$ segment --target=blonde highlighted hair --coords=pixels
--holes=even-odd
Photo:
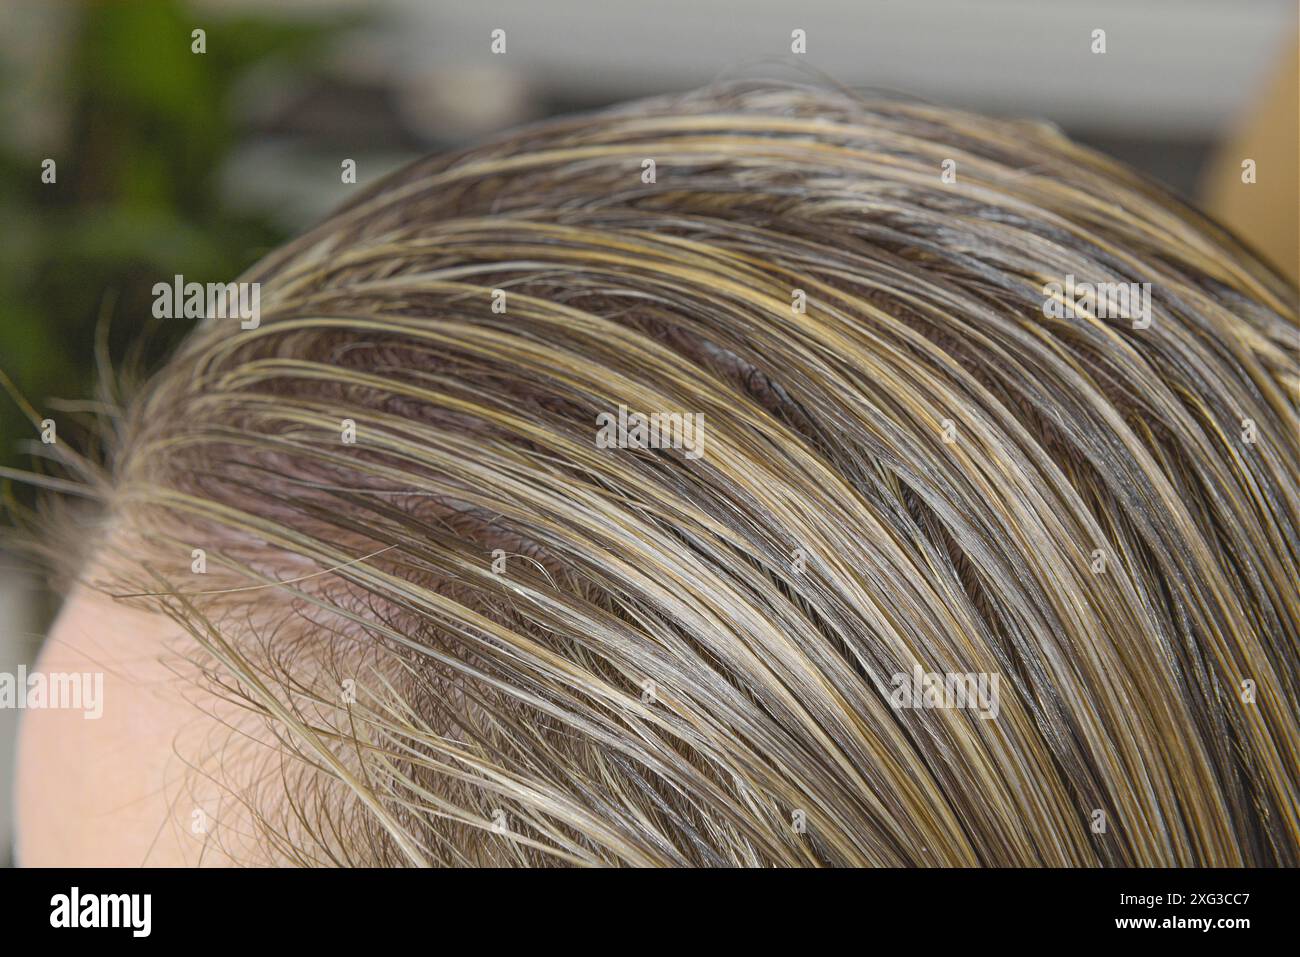
[[[1300,862],[1298,331],[1294,291],[1222,230],[1160,189],[1045,127],[812,89],[731,86],[543,124],[405,168],[241,277],[261,284],[261,325],[209,320],[126,407],[107,472],[68,459],[113,520],[103,590],[175,618],[192,637],[196,674],[265,722],[264,759],[284,768],[253,802],[275,859],[307,864],[946,865],[1294,865]],[[699,415],[704,454],[665,442],[596,443],[599,416]],[[1146,284],[1149,325],[1060,293],[1070,283]],[[998,700],[982,712],[938,693],[894,694],[917,676],[989,676]],[[195,548],[206,555],[207,575],[189,573]]]

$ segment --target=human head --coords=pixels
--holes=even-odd
[[[107,622],[92,588],[136,616],[121,631],[118,695],[136,708],[128,728],[154,728],[144,765],[165,778],[171,843],[217,860],[322,863],[734,865],[1214,865],[1300,863],[1297,819],[1300,448],[1297,437],[1297,328],[1293,292],[1223,231],[1158,188],[1045,127],[821,91],[733,87],[550,122],[405,168],[240,277],[260,286],[260,323],[208,320],[123,410],[107,469],[84,479],[102,502],[103,525],[61,629]],[[64,716],[31,716],[23,762],[59,774],[39,723]],[[41,782],[28,768],[22,810],[40,848]],[[216,823],[197,838],[181,832],[195,809]],[[166,687],[166,705],[148,705],[140,686]]]

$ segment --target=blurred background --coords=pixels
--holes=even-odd
[[[349,0],[61,2],[57,0],[5,0],[0,14],[0,369],[40,415],[74,411],[93,393],[96,330],[103,321],[111,356],[151,366],[174,345],[185,324],[151,321],[152,284],[178,273],[202,282],[231,280],[266,252],[374,180],[409,160],[521,122],[732,78],[816,79],[995,114],[1049,119],[1070,135],[1137,168],[1220,217],[1295,281],[1297,266],[1297,4],[1291,0],[620,0]],[[58,601],[30,568],[0,550],[0,672],[32,662]],[[38,436],[14,399],[0,392],[0,470],[31,469]],[[0,710],[0,863],[8,859],[14,711]],[[1242,185],[1239,166],[1247,156],[1258,161],[1258,183]],[[806,55],[789,52],[794,28],[807,31]],[[341,183],[342,160],[355,159],[357,185]],[[489,35],[506,30],[506,52],[492,54]],[[1106,54],[1091,52],[1095,29],[1106,30]],[[20,484],[3,481],[20,505],[30,497]],[[46,159],[55,160],[55,182],[41,181]],[[193,52],[201,28],[205,52]]]

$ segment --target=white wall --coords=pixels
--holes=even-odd
[[[507,29],[507,56],[491,58],[501,66],[539,77],[549,89],[576,94],[596,88],[611,99],[701,84],[744,64],[773,67],[798,59],[846,85],[876,85],[950,105],[1046,116],[1077,129],[1169,135],[1214,134],[1252,92],[1284,44],[1296,42],[1296,0],[793,0],[545,0],[496,0],[492,2],[422,2],[391,0],[406,24],[392,39],[406,69],[483,62],[491,28]],[[807,56],[790,56],[790,31],[797,26],[808,31]],[[1093,28],[1107,31],[1107,54],[1095,57],[1088,49]]]

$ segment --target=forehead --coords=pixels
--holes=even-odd
[[[47,676],[103,676],[97,718],[86,709],[44,708],[24,711],[20,732],[16,802],[18,862],[25,866],[175,866],[232,862],[217,842],[208,839],[214,828],[202,824],[219,820],[234,833],[242,828],[239,807],[198,771],[222,752],[214,744],[231,732],[215,701],[205,710],[200,689],[181,679],[167,659],[167,646],[178,630],[169,619],[127,608],[89,590],[79,589],[71,595],[50,633],[34,672]],[[234,748],[221,760],[238,764],[240,751]]]

